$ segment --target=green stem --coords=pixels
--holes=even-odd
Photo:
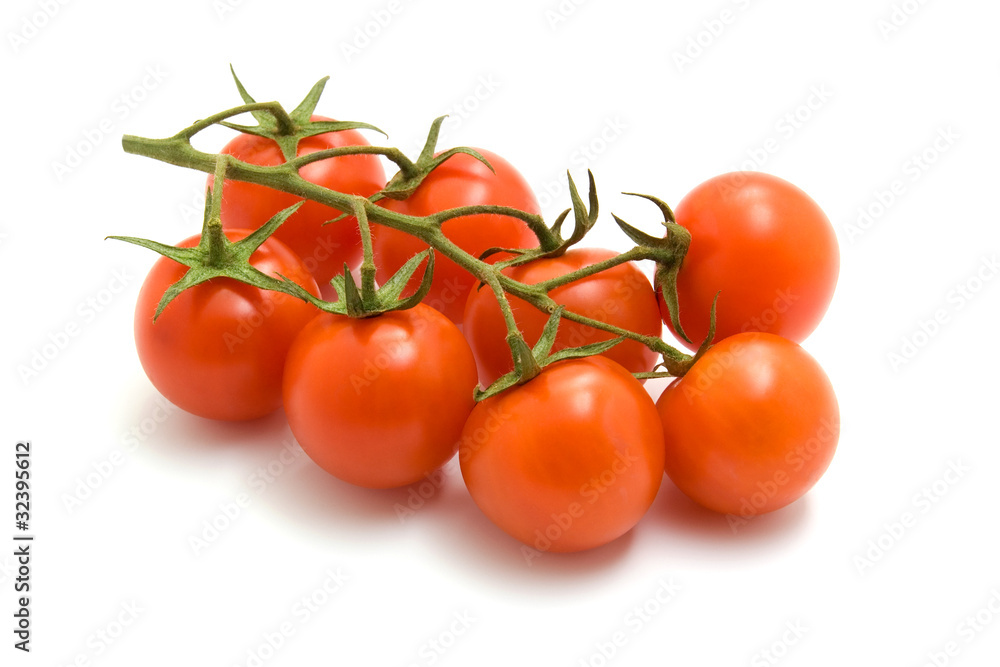
[[[513,352],[515,347],[526,346],[513,317],[506,294],[520,297],[546,313],[551,313],[557,306],[556,302],[546,295],[542,286],[528,285],[507,277],[497,268],[464,251],[444,235],[440,224],[449,219],[481,213],[508,215],[526,221],[544,245],[552,236],[541,217],[514,208],[497,206],[464,207],[441,212],[430,217],[415,217],[377,206],[365,206],[365,222],[373,222],[417,237],[491,287],[501,305],[508,330],[508,342],[516,359],[530,366],[536,363],[531,356]],[[237,107],[208,118],[168,139],[149,139],[126,134],[121,141],[126,152],[153,158],[171,164],[211,173],[217,168],[217,156],[197,150],[190,143],[190,138],[200,130],[227,118],[254,109],[274,110],[274,102]],[[354,214],[357,197],[325,188],[304,179],[298,173],[299,160],[270,167],[262,167],[231,158],[226,173],[229,179],[258,184],[318,202],[349,214]],[[662,355],[669,371],[681,375],[692,358],[656,337],[640,335],[566,310],[564,318],[640,342]]]
[[[506,341],[510,350],[514,363],[515,371],[522,380],[526,381],[540,374],[541,368],[517,325],[514,315],[505,291],[494,271],[488,271],[485,277],[487,285],[491,288],[500,307],[507,329]]]
[[[693,357],[671,346],[658,337],[641,334],[568,310],[563,309],[562,318],[568,320],[632,340],[639,342],[662,356],[666,367],[671,374],[682,375],[693,361]],[[540,288],[543,283],[527,286],[500,273],[500,280],[503,290],[527,301],[542,312],[551,313],[560,305]]]
[[[569,311],[563,311],[563,318],[588,326],[639,342],[662,355],[664,365],[671,374],[677,376],[684,375],[694,358],[665,343],[662,339],[656,336],[647,336]]]
[[[494,205],[476,205],[452,208],[432,215],[428,217],[439,225],[450,219],[474,215],[489,214],[514,217],[523,221],[536,236],[543,250],[548,251],[555,249],[559,244],[559,240],[552,231],[545,223],[543,217],[513,207]]]
[[[362,283],[361,288],[362,300],[368,305],[372,305],[376,292],[376,286],[375,282],[376,270],[373,253],[372,237],[367,212],[368,201],[362,197],[356,197],[354,210],[354,214],[358,222],[362,242],[363,258],[360,270]]]
[[[228,240],[225,236],[221,222],[217,219],[210,219],[205,225],[202,237],[208,248],[208,262],[209,266],[216,267],[222,266],[225,262],[228,255],[226,251],[226,244]]]
[[[219,267],[224,263],[228,255],[226,251],[227,241],[223,229],[221,219],[221,211],[223,187],[229,163],[229,156],[220,154],[216,160],[209,212],[205,220],[202,235],[202,242],[206,244],[208,249],[208,261],[210,266]]]
[[[229,159],[228,155],[220,154],[217,158],[213,177],[213,181],[211,197],[211,203],[209,217],[221,219],[221,209],[224,183],[229,164]]]
[[[397,148],[365,145],[353,145],[322,150],[299,156],[287,163],[297,169],[309,164],[330,158],[350,155],[371,154],[384,156],[397,165],[404,176],[411,176],[417,173],[416,165],[401,151]]]
[[[280,104],[275,103],[277,108],[267,108],[271,112],[277,124],[277,132],[279,136],[293,136],[297,131],[297,127],[295,122]]]
[[[535,284],[546,292],[551,290],[596,274],[627,262],[650,259],[652,253],[647,249],[637,246],[627,252],[563,275]]]
[[[282,106],[276,102],[266,102],[241,105],[218,113],[198,121],[170,139],[184,139],[188,140],[203,130],[229,118],[257,110],[262,110],[270,112],[277,118],[282,114],[287,115]],[[146,140],[150,141],[169,141],[167,140]]]

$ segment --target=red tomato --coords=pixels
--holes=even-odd
[[[339,211],[313,201],[308,201],[273,234],[301,257],[318,282],[323,285],[343,270],[344,262],[354,267],[361,259],[361,241],[356,219],[351,216],[331,225],[321,226],[340,215]],[[307,165],[300,170],[300,175],[307,180],[333,190],[367,197],[382,189],[386,182],[383,167],[376,155],[351,155],[326,159]],[[275,214],[302,199],[294,195],[251,183],[226,180],[221,215],[225,228],[259,228]],[[222,148],[221,152],[255,165],[274,166],[286,162],[274,140],[241,133]],[[300,156],[331,148],[369,144],[356,129],[326,133],[301,139],[296,154]],[[326,117],[312,116],[313,121],[329,121]],[[208,182],[211,187],[214,178],[210,176]]]
[[[675,207],[676,221],[692,233],[691,245],[677,278],[681,325],[696,347],[708,333],[710,307],[718,291],[716,341],[744,331],[759,331],[777,334],[800,343],[817,327],[832,298],[839,273],[839,251],[836,235],[826,215],[810,197],[794,185],[774,176],[757,172],[736,172],[715,177],[696,187]],[[671,321],[661,300],[661,310],[668,327]]]
[[[839,435],[839,408],[831,383],[818,363],[796,343],[772,334],[749,332],[726,338],[711,348],[685,375],[668,386],[657,402],[666,444],[666,473],[682,492],[706,508],[745,519],[781,508],[799,498],[819,480],[831,461]]]
[[[495,174],[478,160],[466,154],[456,154],[433,171],[410,197],[403,201],[383,200],[380,204],[391,210],[415,216],[426,216],[448,209],[474,205],[503,205],[538,214],[540,210],[538,203],[528,184],[508,161],[491,152],[476,148],[495,168]],[[525,248],[538,246],[537,239],[524,222],[514,217],[495,215],[475,215],[446,221],[441,228],[446,236],[468,253],[478,256],[490,247]],[[436,262],[432,287],[424,303],[442,312],[457,324],[461,324],[467,296],[477,280],[447,257],[439,255]],[[427,245],[414,237],[394,229],[378,226],[374,244],[378,282],[383,283],[413,256],[426,249]],[[408,294],[415,291],[420,279],[419,274],[411,280]],[[495,254],[487,261],[494,262],[510,256],[506,254]]]
[[[642,334],[660,337],[662,325],[654,291],[648,280],[634,264],[626,263],[552,290],[550,296],[571,311]],[[513,370],[513,361],[506,340],[506,329],[503,317],[495,296],[490,289],[483,288],[471,294],[465,309],[464,331],[478,363],[480,381],[486,386],[502,375]],[[573,248],[560,257],[539,260],[508,270],[510,277],[527,284],[533,284],[564,275],[615,256],[614,252],[602,249]],[[619,363],[631,372],[648,372],[655,366],[659,355],[636,341],[622,341],[603,355]],[[562,319],[553,351],[594,343],[615,338],[612,334]],[[509,297],[515,318],[529,345],[533,345],[540,337],[549,316],[521,299]]]
[[[314,306],[282,293],[262,290],[228,278],[213,279],[182,292],[164,310],[154,323],[153,317],[159,302],[168,287],[179,280],[188,268],[163,256],[155,263],[140,289],[134,322],[136,345],[141,364],[152,383],[170,402],[193,414],[217,420],[246,420],[264,416],[280,407],[282,375],[287,352],[297,334],[318,313]],[[270,238],[251,255],[250,263],[264,273],[276,276],[281,273],[318,297],[318,287],[302,261],[285,245]],[[233,242],[252,233],[246,230],[228,230],[225,235]],[[180,243],[179,247],[195,247],[201,236],[194,236]]]
[[[284,404],[291,430],[304,451],[325,470],[343,481],[370,488],[388,488],[414,483],[443,464],[456,452],[462,428],[474,404],[473,392],[477,379],[474,359],[459,329],[437,311],[421,304],[411,309],[358,320],[325,313],[310,322],[294,343],[288,357],[284,381]]]
[[[663,445],[661,428],[654,404],[639,382],[617,363],[599,356],[554,363],[533,380],[478,403],[465,426],[459,453],[463,476],[473,500],[493,523],[518,540],[541,551],[570,552],[604,545],[629,531],[648,510],[662,482]]]

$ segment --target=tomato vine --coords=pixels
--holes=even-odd
[[[535,377],[543,366],[561,359],[599,354],[625,338],[637,341],[661,355],[663,372],[637,373],[636,377],[682,376],[706,350],[715,332],[711,331],[695,355],[688,355],[655,336],[641,334],[565,309],[548,295],[551,290],[629,261],[650,260],[657,262],[656,284],[679,335],[687,340],[677,318],[676,277],[690,242],[690,234],[675,222],[670,207],[655,197],[639,194],[661,208],[666,235],[654,238],[613,215],[619,227],[637,245],[623,254],[533,286],[510,278],[503,269],[545,257],[557,257],[585,237],[597,221],[599,207],[593,173],[589,175],[588,203],[584,202],[571,175],[567,173],[572,208],[565,210],[550,227],[540,215],[507,206],[481,205],[453,208],[419,218],[375,205],[382,198],[404,199],[413,193],[427,175],[455,154],[466,153],[490,166],[488,160],[472,148],[460,147],[434,154],[443,117],[433,121],[421,154],[413,161],[395,147],[356,145],[333,148],[296,156],[296,146],[301,139],[317,134],[358,128],[382,131],[368,123],[309,120],[327,80],[320,80],[296,109],[289,113],[277,102],[256,103],[236,79],[244,104],[202,119],[170,137],[157,139],[126,135],[121,142],[126,152],[215,175],[214,186],[206,208],[202,248],[182,249],[132,237],[113,237],[152,249],[192,268],[163,298],[158,313],[182,290],[219,275],[305,299],[324,311],[363,318],[417,305],[427,292],[436,252],[452,260],[494,293],[503,313],[514,370],[476,394],[480,400]],[[250,269],[248,252],[265,240],[294,210],[286,208],[239,245],[229,244],[221,233],[219,214],[222,184],[228,179],[253,183],[324,204],[342,212],[332,225],[351,215],[357,219],[361,233],[363,252],[360,289],[347,268],[332,281],[339,300],[324,301],[290,280],[275,278]],[[368,198],[332,190],[304,179],[299,172],[305,165],[330,158],[360,154],[383,155],[400,169],[382,191]],[[477,257],[463,250],[441,231],[446,220],[478,214],[504,215],[522,220],[536,236],[539,246],[529,249],[492,249]],[[194,148],[191,138],[214,124],[276,140],[287,161],[275,166],[254,165],[229,155],[208,153]],[[376,288],[370,224],[375,223],[415,236],[431,248],[407,262],[382,288]],[[515,321],[507,295],[515,296],[550,315],[550,322],[534,349],[530,349]],[[550,353],[561,318],[613,334],[616,339]],[[427,264],[420,290],[410,297],[400,298],[404,287],[424,260]],[[227,119],[248,113],[259,121],[256,127],[234,124]],[[487,255],[501,251],[516,255],[493,265],[484,260]],[[571,212],[573,216],[573,231],[565,238],[562,229]]]

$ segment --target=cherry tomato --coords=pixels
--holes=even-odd
[[[348,483],[371,488],[389,488],[414,483],[443,464],[457,451],[461,429],[474,405],[473,392],[477,380],[473,355],[457,327],[437,311],[421,304],[411,309],[360,319],[324,313],[310,322],[295,341],[288,356],[284,382],[284,404],[291,430],[304,451],[327,472]]]
[[[678,276],[679,315],[682,326],[695,346],[707,336],[711,303],[719,291],[715,341],[746,331],[759,331],[777,334],[799,343],[817,327],[832,298],[839,273],[839,251],[836,235],[826,215],[806,193],[785,180],[760,172],[738,172],[718,176],[699,185],[681,200],[675,210],[677,222],[691,232],[692,241]],[[661,298],[661,310],[668,327],[671,321]]]
[[[781,508],[799,498],[817,482],[830,464],[839,436],[839,408],[831,383],[818,363],[796,343],[772,334],[749,332],[729,337],[716,344],[681,378],[668,385],[656,404],[664,430],[667,474],[682,492],[706,508],[745,519]]]
[[[630,530],[649,509],[663,478],[663,447],[662,432],[654,404],[639,382],[617,363],[599,356],[554,363],[528,382],[478,403],[465,426],[459,453],[463,477],[474,501],[492,522],[513,537],[538,550],[564,552],[584,550],[606,544]]]
[[[350,217],[329,225],[322,224],[339,216],[339,211],[313,201],[308,201],[273,234],[302,258],[319,284],[326,284],[336,274],[342,271],[345,262],[353,267],[361,260],[361,241],[356,218]],[[376,155],[351,155],[326,159],[304,166],[299,173],[306,180],[336,191],[368,197],[385,187],[385,173]],[[255,184],[226,180],[221,216],[225,228],[259,228],[275,214],[302,199],[294,195]],[[272,139],[241,133],[222,148],[221,152],[255,165],[274,166],[286,162],[278,146]],[[369,144],[356,129],[321,134],[301,139],[296,150],[298,156],[332,148]],[[312,116],[313,121],[329,121],[326,117]],[[214,178],[210,176],[208,182],[211,187]]]
[[[659,337],[663,331],[654,291],[648,280],[634,264],[626,263],[552,290],[550,296],[571,311],[639,333]],[[483,288],[470,294],[464,317],[464,333],[469,341],[478,364],[480,381],[486,386],[502,375],[513,370],[513,362],[506,340],[506,329],[503,317],[495,296],[490,289]],[[564,275],[615,256],[614,252],[602,249],[573,248],[560,257],[542,259],[508,270],[510,277],[527,284],[533,284]],[[657,354],[639,342],[629,340],[621,342],[603,355],[618,362],[631,372],[651,371],[657,361]],[[612,334],[563,319],[560,325],[553,351],[569,347],[576,347],[613,338]],[[516,320],[529,345],[533,345],[540,337],[549,316],[521,299],[509,297]]]
[[[184,291],[168,304],[154,323],[153,317],[159,302],[168,287],[179,280],[188,268],[164,256],[155,263],[140,289],[134,320],[135,340],[140,361],[151,382],[164,397],[187,412],[211,419],[226,420],[246,420],[264,416],[280,407],[282,375],[287,352],[297,334],[318,313],[314,306],[282,293],[262,290],[228,278],[213,279]],[[302,261],[284,244],[270,237],[252,254],[250,263],[264,273],[276,276],[281,273],[318,297],[318,287]],[[233,242],[252,233],[247,230],[228,230],[225,235]],[[201,236],[194,236],[180,243],[180,247],[196,247]]]
[[[412,195],[403,201],[385,200],[379,203],[392,210],[415,216],[426,216],[448,209],[474,205],[503,205],[538,214],[541,209],[527,182],[508,161],[489,151],[477,149],[494,167],[495,174],[478,160],[466,154],[456,154],[430,173]],[[465,251],[476,256],[492,247],[525,248],[537,246],[537,239],[524,222],[514,217],[495,215],[476,215],[448,220],[441,226],[445,235]],[[457,324],[461,324],[468,294],[476,282],[475,278],[448,258],[438,255],[431,290],[424,302],[443,313]],[[413,256],[426,249],[427,245],[410,235],[390,228],[378,226],[374,242],[378,282],[383,283]],[[501,252],[491,256],[487,261],[494,262],[510,256]],[[415,292],[420,276],[414,276],[409,287],[409,293]]]

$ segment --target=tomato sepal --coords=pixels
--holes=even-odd
[[[680,311],[677,287],[677,281],[680,268],[679,264],[668,266],[658,264],[654,277],[655,288],[661,297],[666,308],[675,332],[683,340],[689,344],[693,343],[682,327],[679,317]]]
[[[167,288],[159,302],[153,317],[154,323],[166,307],[182,292],[214,278],[227,277],[261,289],[278,291],[300,298],[305,294],[314,299],[305,289],[286,278],[279,279],[265,274],[250,264],[250,257],[281,225],[303,205],[304,201],[298,202],[274,215],[262,226],[241,240],[229,241],[223,231],[219,210],[221,206],[222,186],[229,158],[224,156],[218,159],[216,186],[208,191],[202,234],[198,246],[191,248],[179,248],[147,239],[124,236],[110,236],[105,238],[126,242],[152,250],[189,268],[182,278]]]
[[[397,304],[394,310],[404,310],[415,307],[425,298],[431,289],[436,256],[432,249],[427,250],[415,256],[396,272],[385,285],[380,288],[380,293]],[[406,298],[400,298],[401,293],[407,286],[409,279],[426,257],[427,265],[419,285],[414,294]]]
[[[432,171],[455,155],[462,153],[469,155],[478,160],[495,173],[494,169],[486,157],[471,147],[456,147],[435,155],[436,147],[442,125],[447,115],[437,118],[433,121],[426,140],[420,154],[415,162],[408,160],[402,163],[397,163],[400,167],[400,171],[391,178],[379,195],[388,198],[399,201],[407,199],[420,185],[423,181]]]
[[[599,215],[599,204],[593,172],[588,170],[588,179],[589,183],[588,192],[589,207],[584,204],[572,175],[567,171],[567,175],[575,223],[573,232],[569,238],[563,241],[557,249],[552,252],[549,256],[558,256],[583,239],[596,223]],[[565,217],[560,217],[554,225],[554,231],[558,234]]]
[[[325,311],[354,318],[374,317],[387,312],[410,309],[420,303],[429,291],[432,283],[435,259],[433,251],[429,249],[413,257],[382,286],[371,292],[364,284],[359,288],[348,266],[345,264],[343,273],[334,277],[331,284],[338,296],[338,302],[328,302],[317,299],[311,299],[317,307]],[[426,259],[427,265],[418,288],[412,296],[400,298],[411,277]]]
[[[711,348],[713,340],[715,336],[717,323],[716,312],[718,299],[721,292],[716,292],[710,309],[709,320],[709,325],[707,334],[695,354],[691,359],[688,365],[688,369],[692,366]]]
[[[681,339],[693,345],[680,322],[679,300],[677,290],[677,278],[691,241],[691,234],[677,223],[672,209],[666,202],[652,195],[630,192],[622,192],[626,195],[634,196],[649,200],[657,206],[663,216],[662,224],[667,230],[664,237],[655,237],[639,230],[616,215],[612,214],[620,229],[636,244],[650,250],[650,258],[656,260],[657,268],[654,277],[654,286],[667,309],[674,330]]]
[[[219,125],[244,133],[270,139],[277,143],[286,161],[290,162],[296,158],[299,140],[323,133],[357,129],[366,129],[376,131],[386,136],[385,132],[373,125],[364,122],[346,121],[311,121],[312,117],[329,77],[322,78],[313,86],[299,105],[292,112],[287,112],[279,105],[274,109],[251,109],[250,113],[257,122],[257,126],[244,125],[220,120]],[[236,74],[234,68],[230,65],[231,72],[239,93],[245,104],[250,105],[257,104],[256,100],[250,95]]]
[[[602,354],[626,339],[622,337],[575,347],[568,347],[552,353],[564,309],[563,305],[554,309],[534,347],[529,350],[523,337],[519,333],[515,336],[508,335],[508,342],[511,346],[514,357],[514,370],[500,377],[484,390],[476,388],[475,397],[477,402],[487,399],[515,386],[524,384],[537,377],[546,366],[569,359],[575,359]],[[525,349],[519,354],[516,347],[518,344]]]

